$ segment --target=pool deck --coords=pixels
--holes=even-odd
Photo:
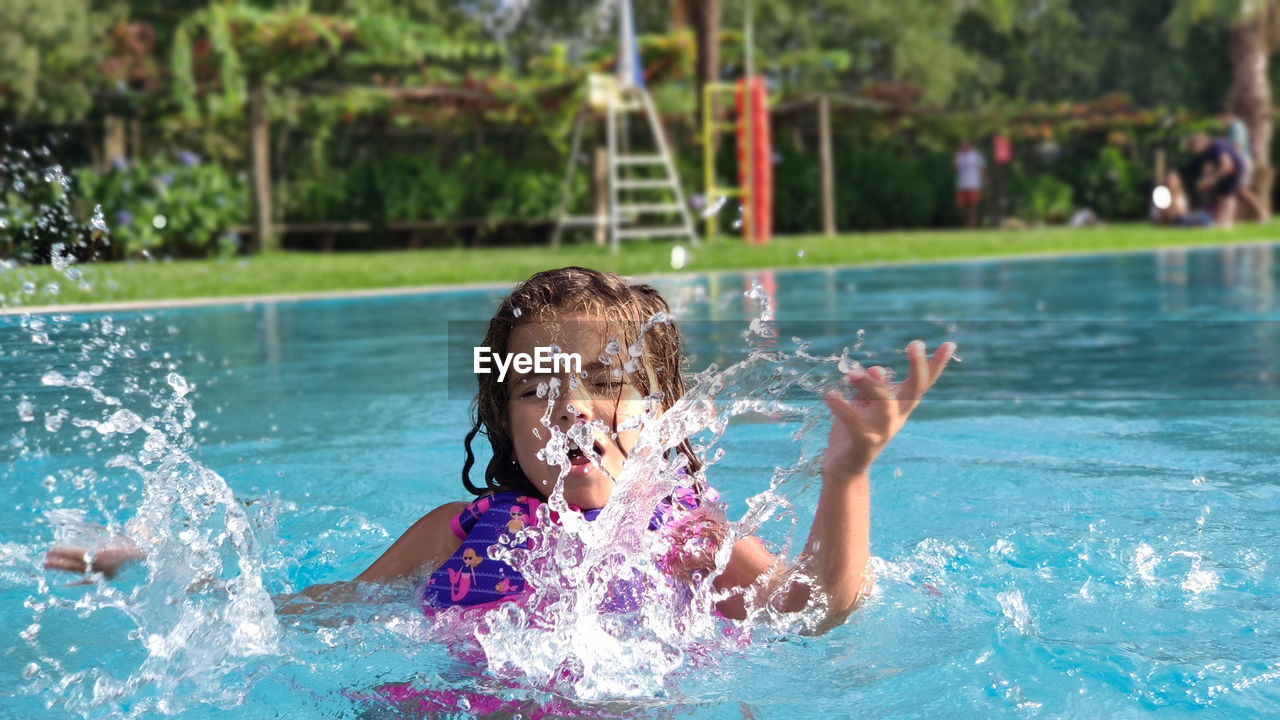
[[[516,281],[325,291],[257,294],[206,297],[32,306],[0,307],[0,315],[31,315],[65,313],[73,314],[238,305],[298,302],[321,300],[370,298],[509,289]],[[842,269],[1029,261],[1049,259],[1191,251],[1220,248],[1277,244],[1275,239],[1262,239],[1117,249],[1112,251],[1064,251],[994,255],[981,255],[959,258],[935,258],[857,263],[820,264],[779,268],[761,268],[721,270],[677,271],[632,276],[632,280],[648,282],[660,279],[676,279],[711,276],[740,275],[765,272],[786,273]]]

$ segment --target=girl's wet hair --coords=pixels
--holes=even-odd
[[[647,285],[631,285],[618,275],[580,267],[567,267],[538,273],[521,283],[504,299],[489,324],[483,346],[505,351],[514,328],[524,322],[549,322],[562,315],[577,312],[597,319],[605,325],[605,337],[616,336],[623,347],[631,347],[639,338],[641,327],[659,313],[668,313],[669,307],[657,290]],[[479,389],[471,408],[473,424],[464,441],[466,456],[462,471],[462,482],[468,491],[479,496],[508,490],[540,495],[522,471],[515,458],[514,443],[508,423],[509,386],[498,382],[494,373],[478,374]],[[644,333],[644,353],[630,379],[646,397],[659,393],[664,411],[672,406],[684,393],[679,332],[673,320],[654,322]],[[484,473],[483,484],[478,484],[469,477],[476,460],[470,444],[477,434],[484,434],[492,448],[492,457]],[[687,439],[678,448],[688,459],[690,473],[699,467]]]

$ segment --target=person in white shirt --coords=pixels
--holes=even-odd
[[[971,146],[968,140],[961,140],[958,150],[954,158],[954,166],[957,172],[956,206],[967,228],[975,228],[978,224],[978,212],[981,201],[981,193],[986,179],[985,160],[982,154]]]

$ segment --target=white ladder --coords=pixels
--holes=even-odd
[[[606,119],[608,177],[608,210],[605,216],[571,216],[566,213],[576,158],[579,150],[582,123],[591,110],[585,104],[576,120],[557,223],[552,240],[552,247],[558,247],[563,229],[572,226],[600,227],[602,222],[607,225],[611,248],[616,253],[622,240],[637,238],[683,237],[696,246],[699,241],[659,119],[649,94],[645,89],[631,85],[624,85],[608,95]],[[639,154],[621,148],[626,138],[627,114],[637,109],[643,109],[657,153]],[[665,191],[663,199],[639,199],[636,194]],[[643,168],[658,169],[658,174],[637,174],[632,171]],[[641,223],[642,219],[664,218],[665,224]],[[618,137],[621,124],[623,138]]]

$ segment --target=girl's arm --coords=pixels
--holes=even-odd
[[[330,583],[311,586],[295,594],[277,598],[277,605],[286,613],[297,612],[315,601],[349,601],[359,598],[359,583],[383,582],[414,577],[432,571],[450,557],[462,543],[451,530],[451,520],[469,505],[465,502],[455,502],[440,506],[418,520],[369,567],[352,581]],[[123,544],[91,552],[81,548],[53,548],[46,555],[45,568],[83,574],[88,572],[101,574],[108,579],[112,578],[127,564],[145,559],[145,552],[132,543]]]
[[[797,612],[807,605],[815,588],[827,598],[827,616],[818,629],[822,632],[841,623],[871,589],[874,580],[869,567],[869,533],[870,513],[869,470],[872,462],[902,426],[945,367],[955,349],[953,343],[944,343],[927,359],[923,342],[915,341],[906,347],[911,371],[903,383],[891,386],[887,371],[879,367],[851,372],[846,378],[857,391],[854,399],[847,402],[838,391],[830,391],[825,399],[834,419],[822,465],[823,482],[812,528],[796,565],[813,579],[814,588],[802,582],[790,582],[782,593],[769,592],[769,582],[764,583],[762,597],[772,597],[775,608],[784,612]],[[787,581],[775,558],[754,537],[737,541],[725,571],[715,582],[720,590],[751,585],[771,569],[780,575],[779,585]],[[720,613],[732,618],[746,617],[745,600],[739,594],[719,604]]]
[[[440,506],[422,517],[409,528],[373,563],[353,580],[313,585],[294,594],[276,598],[278,611],[284,614],[303,612],[316,602],[351,602],[361,599],[366,594],[361,585],[365,583],[382,583],[417,577],[433,571],[453,554],[462,543],[453,532],[450,521],[469,505],[465,502],[454,502]]]
[[[358,582],[375,582],[407,578],[433,571],[453,554],[461,545],[462,540],[453,533],[451,521],[469,506],[468,502],[453,502],[438,507],[418,520],[373,563],[354,579]]]

